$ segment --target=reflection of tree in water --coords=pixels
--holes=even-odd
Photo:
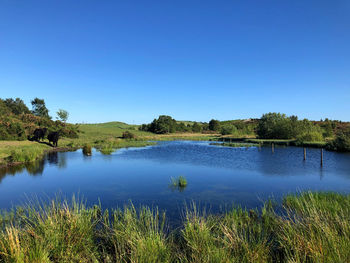
[[[29,163],[28,162],[25,166],[26,169],[29,174],[35,176],[42,175],[42,174],[44,170],[45,160],[43,159],[41,160],[36,161]]]
[[[25,170],[27,171],[29,175],[34,176],[38,176],[43,174],[45,164],[47,163],[52,164],[60,168],[65,168],[66,166],[66,156],[63,154],[59,154],[56,152],[51,152],[53,153],[48,153],[44,158],[36,161],[23,164],[20,164],[12,166],[4,167],[0,169],[0,182],[1,184],[2,179],[9,175],[13,176],[19,173],[21,173]]]
[[[0,169],[0,184],[2,180],[2,179],[9,175],[13,176],[26,170],[30,175],[35,176],[42,175],[44,168],[44,166],[45,162],[43,158],[42,160],[38,160],[33,162],[22,164],[11,166],[5,167]]]

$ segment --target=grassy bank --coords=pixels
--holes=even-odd
[[[210,143],[210,145],[214,145],[218,146],[229,147],[237,148],[246,147],[258,147],[259,145],[260,144],[252,143],[241,143],[237,142],[229,143],[224,142],[222,143]]]
[[[232,143],[249,143],[261,145],[271,145],[272,143],[276,145],[285,146],[291,146],[306,147],[319,148],[323,148],[325,147],[327,143],[326,141],[314,142],[300,142],[296,140],[274,139],[267,139],[247,138],[237,138],[227,137],[228,136],[224,137],[217,138],[218,141],[222,141]]]
[[[70,205],[65,201],[55,200],[45,205],[34,204],[19,208],[9,213],[3,213],[0,219],[2,227],[0,234],[0,262],[349,262],[350,254],[350,196],[331,193],[316,193],[306,192],[299,195],[290,195],[285,197],[281,211],[277,214],[269,201],[261,210],[247,210],[235,208],[221,215],[203,215],[195,207],[186,212],[182,227],[173,231],[169,231],[164,213],[144,207],[137,209],[131,205],[122,210],[102,211],[99,206],[87,207],[82,203],[74,200]]]
[[[31,162],[43,156],[43,154],[51,149],[51,147],[47,145],[34,142],[26,141],[0,141],[0,166],[2,166],[11,163],[20,163]]]

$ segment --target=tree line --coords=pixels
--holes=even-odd
[[[151,123],[141,125],[139,129],[141,130],[159,134],[182,132],[207,133],[212,133],[224,135],[230,135],[234,137],[256,137],[260,139],[280,139],[295,140],[300,143],[311,142],[328,142],[327,148],[340,151],[350,151],[350,123],[327,119],[318,121],[311,121],[307,119],[300,119],[294,115],[290,116],[280,113],[267,113],[262,115],[260,119],[235,120],[229,121],[221,121],[212,119],[208,122],[187,122],[177,121],[170,116],[162,115],[155,119]]]

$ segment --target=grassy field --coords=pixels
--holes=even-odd
[[[262,262],[311,262],[350,262],[350,196],[331,193],[318,193],[306,192],[299,195],[290,195],[285,197],[279,213],[275,212],[271,200],[261,209],[247,210],[237,207],[232,209],[221,215],[203,214],[194,206],[186,211],[182,227],[169,232],[165,213],[145,207],[136,208],[131,205],[121,210],[103,211],[100,206],[86,207],[83,202],[73,199],[72,204],[58,199],[44,204],[35,202],[7,213],[3,212],[0,218],[0,262],[169,262]]]

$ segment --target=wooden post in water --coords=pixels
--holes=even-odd
[[[306,159],[306,148],[304,146],[304,162]]]
[[[274,153],[274,143],[270,144],[272,145],[272,153]]]
[[[321,148],[321,162],[320,163],[322,168],[323,166],[323,148]]]

